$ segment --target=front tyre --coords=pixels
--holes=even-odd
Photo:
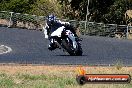
[[[65,50],[72,56],[82,56],[82,51],[81,44],[80,43],[76,43],[78,44],[77,49],[73,49],[72,45],[70,44],[71,43],[66,40],[64,38],[62,41],[62,45]]]
[[[82,56],[83,51],[82,50],[81,44],[77,42],[78,46],[75,52],[76,54],[76,56]]]
[[[65,50],[72,56],[74,56],[75,55],[73,51],[69,42],[67,42],[64,38],[62,41],[62,45]]]

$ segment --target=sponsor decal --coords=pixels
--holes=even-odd
[[[80,68],[78,69],[79,75],[76,76],[76,81],[77,79],[78,84],[82,85],[88,83],[130,83],[131,79],[131,76],[128,74],[86,74],[86,71],[84,69]]]

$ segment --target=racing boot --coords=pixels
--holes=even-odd
[[[51,51],[56,49],[57,47],[56,48],[55,43],[51,43],[50,45],[49,43],[48,49],[51,50]]]

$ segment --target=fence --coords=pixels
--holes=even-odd
[[[124,25],[111,24],[107,24],[92,22],[80,21],[78,22],[74,20],[72,20],[71,23],[75,26],[79,27],[79,28],[81,32],[81,34],[86,35],[94,36],[98,36],[113,37],[125,39],[132,39],[132,26]]]
[[[126,39],[132,39],[132,26],[123,25],[111,24],[106,24],[93,22],[79,21],[73,20],[68,21],[74,26],[79,28],[82,35],[98,36],[113,37],[121,38]],[[16,27],[30,29],[42,30],[43,25],[45,25],[45,16],[39,16],[27,14],[16,13],[12,12],[2,11],[0,13],[0,25],[3,26],[12,27]]]
[[[43,16],[39,16],[27,14],[16,13],[12,12],[2,11],[0,13],[0,20],[1,18],[0,22],[1,26],[13,27],[17,27],[31,29],[42,29],[43,24],[44,26],[44,21],[45,17]]]

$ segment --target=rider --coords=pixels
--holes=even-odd
[[[77,36],[73,26],[70,26],[72,25],[68,22],[63,22],[59,20],[56,20],[56,17],[52,14],[47,17],[45,28],[44,26],[43,31],[44,29],[45,38],[49,39],[50,41],[50,43],[48,47],[49,50],[53,50],[57,48],[56,43],[55,45],[54,38],[50,35],[57,30],[59,30],[59,28],[63,26],[68,27],[68,29],[70,29],[75,35],[76,36]]]

